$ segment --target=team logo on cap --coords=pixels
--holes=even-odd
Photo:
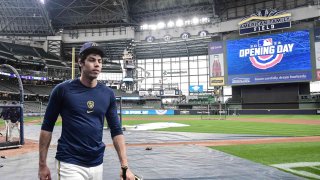
[[[94,42],[90,45],[93,46],[98,46],[98,44]]]
[[[271,68],[275,66],[279,63],[280,63],[286,53],[291,53],[293,50],[295,44],[294,43],[286,44],[282,44],[281,41],[276,42],[271,38],[268,38],[264,39],[259,39],[256,44],[254,44],[250,45],[250,48],[244,49],[240,49],[239,53],[239,57],[244,58],[248,57],[251,62],[253,66],[259,69],[266,69]]]

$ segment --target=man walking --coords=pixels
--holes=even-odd
[[[50,143],[54,126],[59,114],[62,118],[62,132],[58,144],[56,158],[57,171],[59,180],[97,180],[108,179],[108,177],[103,178],[103,158],[105,145],[102,141],[104,121],[105,116],[110,130],[111,136],[121,164],[120,175],[124,169],[126,172],[126,180],[133,180],[134,176],[128,167],[128,163],[126,153],[125,141],[117,113],[116,102],[115,96],[112,90],[104,85],[97,82],[97,78],[102,68],[102,58],[104,55],[103,51],[96,43],[88,42],[83,45],[80,50],[78,63],[81,74],[80,78],[63,82],[55,87],[52,92],[48,104],[41,129],[39,144],[39,180],[51,179],[50,171],[46,162],[48,150]]]

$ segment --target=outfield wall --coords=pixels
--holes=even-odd
[[[261,114],[265,115],[268,114],[272,115],[281,114],[289,114],[306,115],[320,115],[320,109],[306,109],[302,110],[288,109],[263,109],[255,110],[257,109],[251,110],[245,109],[247,110],[238,110],[238,113],[241,114],[248,114],[246,115],[255,114]]]
[[[268,114],[272,115],[283,114],[288,114],[307,115],[320,115],[320,109],[309,109],[301,110],[283,109],[279,109],[275,110],[271,109],[261,109],[257,110],[255,109],[247,110],[249,109],[244,110],[236,109],[228,109],[224,112],[228,115],[257,115],[259,114],[264,115]],[[196,115],[209,114],[205,111],[201,110],[175,110],[175,115],[188,115],[186,114],[192,115]],[[218,112],[216,111],[210,111],[210,114],[215,114]]]
[[[259,114],[264,115],[271,114],[269,115],[286,114],[307,115],[320,115],[320,109],[306,109],[302,110],[282,109],[248,109],[244,110],[238,109],[227,109],[222,111],[214,110],[210,110],[209,113],[211,115],[217,114],[222,113],[220,114],[235,115],[257,115]],[[122,110],[122,114],[125,115],[207,115],[209,111],[205,110],[170,110],[172,109],[164,110],[154,110],[156,109],[142,110],[137,109],[135,110]]]

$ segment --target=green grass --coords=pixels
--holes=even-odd
[[[27,122],[37,120],[42,119],[42,117],[36,116],[34,117],[24,117],[24,122]],[[4,120],[0,119],[0,127],[4,126],[5,124]]]
[[[319,151],[320,147],[320,142],[296,142],[294,143],[282,143],[266,144],[244,145],[222,146],[210,147],[212,148],[221,151],[243,158],[256,162],[268,165],[275,164],[287,163],[302,162],[320,162],[320,155]]]
[[[57,126],[61,126],[62,125],[62,121],[60,116],[59,115],[58,119],[55,124]]]
[[[298,167],[296,168],[292,168],[292,169],[300,171],[305,171],[313,174],[320,175],[320,170],[318,169],[312,168],[314,167]]]
[[[169,121],[173,122],[191,125],[186,127],[177,127],[171,128],[159,129],[159,131],[182,132],[210,133],[215,133],[238,134],[252,134],[267,135],[290,136],[313,136],[320,135],[320,125],[312,125],[290,124],[271,123],[255,122],[246,122],[227,120],[229,121],[221,120],[179,120],[175,121]],[[157,122],[161,122],[154,120],[126,120],[128,121],[123,121],[123,125],[134,125],[148,123]]]
[[[201,116],[197,115],[182,115],[170,116],[148,115],[123,115],[123,125],[134,125],[155,122],[173,122],[187,124],[191,126],[185,127],[180,127],[160,129],[158,131],[183,132],[210,133],[242,134],[272,135],[281,136],[313,136],[320,135],[320,125],[287,124],[283,123],[250,122],[246,122],[230,120],[201,120]],[[239,116],[239,118],[253,118],[270,119],[274,118],[293,119],[312,119],[317,120],[320,116],[306,115],[246,115],[244,116]],[[24,122],[33,121],[31,120],[43,119],[40,117],[26,117]],[[62,124],[60,116],[56,124],[58,126]],[[0,120],[0,126],[3,126],[4,122]]]
[[[238,118],[242,119],[249,118],[266,119],[282,119],[299,120],[320,120],[320,116],[318,115],[242,115],[238,116],[228,116],[229,120],[230,118],[233,119]]]
[[[249,118],[264,119],[282,119],[301,120],[320,120],[320,115],[242,115],[238,116],[227,116],[227,119],[245,119]],[[126,120],[132,120],[130,119],[137,120],[184,120],[190,119],[193,120],[201,120],[201,115],[169,115],[165,116],[153,115],[123,115],[123,119]]]
[[[211,148],[246,159],[259,163],[267,165],[278,164],[290,163],[301,162],[320,162],[320,155],[319,151],[320,147],[320,142],[296,142],[292,143],[282,143],[266,144],[244,145],[222,146],[211,147]],[[303,170],[315,174],[320,175],[320,170],[310,167],[299,167],[293,169],[298,170]],[[313,179],[312,177],[307,179]]]

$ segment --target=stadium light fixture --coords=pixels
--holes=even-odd
[[[143,30],[147,30],[148,28],[148,24],[145,24],[141,26],[142,31]]]
[[[157,25],[158,30],[159,29],[161,29],[165,28],[166,24],[163,22],[159,22]]]
[[[157,25],[153,24],[150,24],[149,27],[149,29],[154,30],[158,29],[157,28]]]
[[[195,16],[192,20],[192,24],[195,25],[199,24],[199,19],[196,17]]]
[[[191,19],[185,19],[187,20],[180,19],[180,18],[175,21],[170,20],[166,23],[162,21],[157,22],[159,23],[152,24],[148,24],[146,23],[140,26],[140,29],[143,30],[157,30],[161,29],[177,27],[190,26],[195,26],[199,24],[206,24],[210,22],[210,18],[206,17],[200,17],[202,18],[194,17]]]
[[[183,20],[182,19],[178,19],[176,22],[176,26],[179,27],[183,26],[184,24]]]
[[[170,28],[174,27],[174,22],[173,21],[169,21],[167,25],[168,28]]]
[[[191,20],[186,20],[184,23],[185,26],[190,26],[191,24]]]
[[[209,18],[205,17],[202,17],[200,20],[201,25],[202,24],[205,24],[209,22],[210,21]]]

